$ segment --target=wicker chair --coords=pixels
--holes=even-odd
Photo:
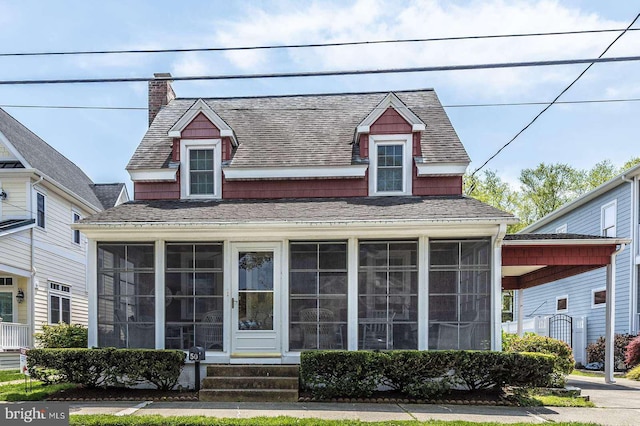
[[[206,349],[222,349],[223,341],[223,312],[220,310],[214,310],[206,313],[203,317],[200,327],[203,333],[203,347]]]
[[[334,322],[334,315],[333,311],[323,308],[307,308],[300,311],[301,328],[303,336],[303,349],[341,349],[343,345],[342,342],[341,330]]]

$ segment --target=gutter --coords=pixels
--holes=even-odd
[[[29,304],[29,326],[30,336],[35,335],[35,303],[34,303],[37,286],[37,271],[35,265],[35,243],[34,226],[30,230],[30,270],[31,274],[29,298],[28,302]],[[29,195],[30,209],[31,217],[35,216],[33,206],[35,186],[41,183],[44,179],[44,175],[39,175],[39,179],[31,184],[31,192]],[[31,345],[33,346],[34,342],[30,341]]]
[[[605,382],[609,384],[616,383],[613,376],[614,370],[614,363],[615,317],[615,282],[616,256],[624,250],[627,244],[621,244],[619,248],[611,254],[610,263],[607,267],[606,294],[605,344]]]

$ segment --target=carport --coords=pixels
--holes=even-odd
[[[577,234],[505,234],[502,246],[502,290],[517,290],[518,294],[518,334],[522,334],[523,313],[522,304],[524,289],[544,284],[606,266],[606,284],[605,379],[606,383],[614,383],[613,375],[614,367],[613,348],[615,324],[615,283],[615,270],[612,266],[617,256],[631,240],[622,238],[614,238]]]

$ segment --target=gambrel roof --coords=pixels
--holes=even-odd
[[[343,166],[352,165],[353,143],[357,128],[391,92],[370,93],[271,96],[234,98],[210,98],[202,100],[233,130],[239,145],[229,167],[238,168],[291,166],[296,167]],[[397,91],[392,93],[427,127],[422,133],[422,155],[424,163],[469,163],[469,158],[434,91],[430,89],[411,91]],[[151,125],[127,166],[128,170],[167,168],[171,160],[172,138],[168,133],[199,99],[175,99],[162,108]]]

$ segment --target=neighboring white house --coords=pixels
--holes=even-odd
[[[80,232],[71,229],[70,224],[87,216],[129,200],[125,184],[94,184],[82,170],[0,108],[0,318],[0,352],[11,352],[23,346],[33,346],[32,336],[41,329],[41,324],[52,324],[60,322],[87,324],[86,239]],[[0,357],[0,368],[13,364],[17,358],[14,352],[11,357]]]

